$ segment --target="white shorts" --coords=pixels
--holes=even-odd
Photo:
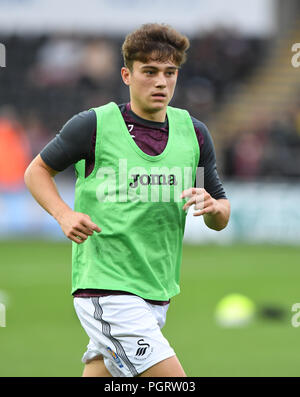
[[[140,297],[133,295],[109,295],[111,296],[84,298],[78,297],[74,297],[74,306],[78,317],[90,340],[85,353],[82,358],[82,363],[87,363],[99,356],[103,356],[105,366],[113,377],[132,377],[138,375],[157,363],[165,359],[175,355],[175,353],[164,336],[162,334],[161,329],[165,324],[168,305],[163,306],[150,304]]]

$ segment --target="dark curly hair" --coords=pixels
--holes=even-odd
[[[138,29],[127,35],[122,46],[122,53],[125,66],[132,70],[134,60],[146,63],[151,60],[161,62],[165,62],[170,60],[179,67],[186,61],[186,50],[191,46],[188,38],[180,33],[170,26],[165,24],[151,23],[143,25]]]

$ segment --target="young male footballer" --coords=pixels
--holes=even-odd
[[[129,88],[130,102],[118,105],[114,102],[79,113],[69,120],[55,137],[31,163],[25,173],[26,185],[38,203],[56,219],[64,233],[72,242],[72,291],[76,313],[89,338],[89,343],[82,359],[85,364],[83,376],[109,376],[182,377],[186,375],[173,349],[161,332],[171,298],[179,292],[179,280],[186,212],[194,204],[195,216],[203,216],[205,224],[210,228],[219,231],[226,227],[230,214],[230,206],[217,173],[214,146],[209,132],[205,125],[190,115],[187,111],[168,106],[173,96],[180,66],[185,62],[189,40],[170,26],[156,23],[144,25],[127,36],[122,47],[124,66],[121,70],[122,79]],[[77,176],[74,211],[62,200],[56,188],[54,176],[72,164],[75,166]],[[197,188],[196,175],[198,167],[204,168],[204,185]]]

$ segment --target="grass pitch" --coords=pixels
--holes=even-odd
[[[291,323],[292,313],[291,308],[294,303],[300,302],[300,247],[270,246],[212,246],[184,246],[181,283],[181,294],[172,299],[167,319],[163,332],[176,352],[188,376],[252,376],[299,376],[299,346],[300,328],[294,328]],[[6,327],[0,327],[0,376],[47,376],[81,376],[83,368],[81,357],[89,340],[81,326],[73,308],[71,289],[71,244],[29,240],[0,242],[0,301],[6,305]],[[259,307],[268,305],[282,309],[281,318],[265,318],[257,316],[251,324],[242,328],[219,328],[214,319],[215,307],[221,298],[230,293],[241,293],[252,299]]]

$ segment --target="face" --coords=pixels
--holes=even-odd
[[[139,61],[134,61],[132,71],[124,67],[121,72],[124,83],[129,86],[132,110],[142,117],[150,116],[150,118],[155,119],[155,115],[164,120],[167,106],[171,100],[173,96],[177,80],[178,72],[178,67],[170,61],[164,62],[150,61],[147,63],[143,63]]]

